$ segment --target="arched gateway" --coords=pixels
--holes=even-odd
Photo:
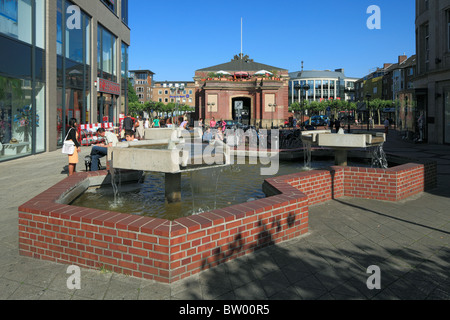
[[[236,56],[230,62],[202,69],[196,71],[194,76],[196,95],[196,119],[203,118],[207,124],[211,118],[227,120],[242,120],[243,123],[269,129],[273,125],[280,125],[289,117],[288,106],[289,78],[287,70],[255,62],[247,57],[241,54]]]

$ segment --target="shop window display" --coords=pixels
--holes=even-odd
[[[0,76],[0,140],[1,144],[0,153],[0,158],[20,156],[31,153],[31,142],[33,115],[30,97],[31,90],[30,81],[10,78]],[[35,123],[39,123],[38,118]]]

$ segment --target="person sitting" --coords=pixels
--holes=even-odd
[[[91,158],[91,171],[99,171],[98,163],[99,165],[99,159],[107,155],[109,150],[107,148],[111,147],[115,147],[119,141],[116,135],[112,132],[107,131],[103,128],[99,128],[96,133],[101,137],[105,139],[105,142],[93,146],[90,154]]]
[[[206,142],[210,142],[213,138],[213,133],[212,135],[211,129],[212,128],[208,127],[207,128],[203,135],[202,140]]]
[[[131,141],[139,141],[139,140],[135,138],[135,135],[133,130],[127,130],[125,133],[125,137],[126,141],[130,142]]]
[[[183,129],[187,129],[188,121],[186,120],[182,117],[180,117],[179,120],[180,124],[179,128]]]

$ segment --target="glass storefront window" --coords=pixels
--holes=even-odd
[[[97,55],[98,63],[98,76],[104,79],[111,81],[116,82],[116,70],[114,62],[116,55],[116,40],[115,36],[99,25],[98,28],[98,39],[97,43],[98,47],[98,57]]]
[[[63,47],[62,48],[63,42],[63,37],[62,33],[63,27],[63,23],[62,4],[62,0],[57,0],[57,55],[62,55]]]
[[[80,124],[88,123],[90,107],[90,86],[91,82],[90,75],[90,29],[91,25],[89,16],[81,10],[81,28],[69,28],[65,25],[67,24],[66,13],[69,6],[73,5],[70,1],[62,0],[57,0],[58,7],[57,14],[57,82],[58,86],[57,109],[57,137],[58,145],[61,145],[64,138],[68,123],[70,118],[76,118]]]
[[[444,139],[444,143],[450,144],[450,90],[448,90],[444,93],[445,103],[445,112],[444,116],[445,120],[445,125],[444,129],[445,133]]]
[[[127,100],[128,78],[128,54],[129,46],[124,43],[122,43],[121,50],[121,103],[121,108],[120,113],[126,114],[128,110],[127,109],[128,105]]]
[[[85,47],[83,40],[83,29],[69,28],[65,27],[65,57],[80,63],[83,63],[83,51]],[[67,12],[67,8],[72,5],[71,3],[66,1],[65,4],[65,12]]]
[[[35,82],[35,90],[36,112],[36,117],[35,121],[36,131],[36,152],[45,152],[45,82]]]
[[[32,148],[32,130],[33,114],[31,102],[31,80],[25,79],[20,79],[0,76],[0,160],[31,154]]]
[[[36,5],[36,27],[34,28],[36,33],[36,45],[38,48],[45,49],[45,0],[37,0],[35,1]]]
[[[32,42],[32,0],[0,0],[0,32],[6,35],[24,42],[31,44]]]

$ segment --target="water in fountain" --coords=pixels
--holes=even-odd
[[[383,148],[383,144],[378,145],[380,146],[376,146],[370,147],[371,157],[371,161],[372,167],[374,167],[386,169],[388,168],[388,164],[387,160],[386,155]]]
[[[226,207],[265,197],[262,187],[263,181],[269,177],[261,175],[261,168],[269,165],[244,163],[246,164],[235,164],[224,167],[218,167],[182,173],[181,184],[181,193],[182,201],[178,203],[166,203],[165,198],[165,173],[145,172],[141,183],[122,184],[116,208],[112,209],[110,205],[114,199],[114,189],[105,185],[96,189],[89,189],[72,203],[73,205],[104,210],[111,210],[133,214],[149,216],[172,220],[181,217]],[[296,161],[282,161],[276,175],[280,176],[304,171],[303,164]],[[318,168],[330,166],[330,162],[324,161],[314,161],[313,167]]]
[[[304,158],[304,169],[307,170],[311,170],[312,154],[312,147],[310,142],[306,141],[302,141],[303,146]]]
[[[114,196],[114,200],[111,204],[110,206],[112,209],[120,206],[119,199],[119,192],[121,184],[121,170],[119,169],[115,169],[113,165],[113,159],[111,159],[109,165],[110,163],[110,169],[109,171],[111,180],[111,184],[113,191]],[[116,177],[118,177],[118,183],[116,178]]]

